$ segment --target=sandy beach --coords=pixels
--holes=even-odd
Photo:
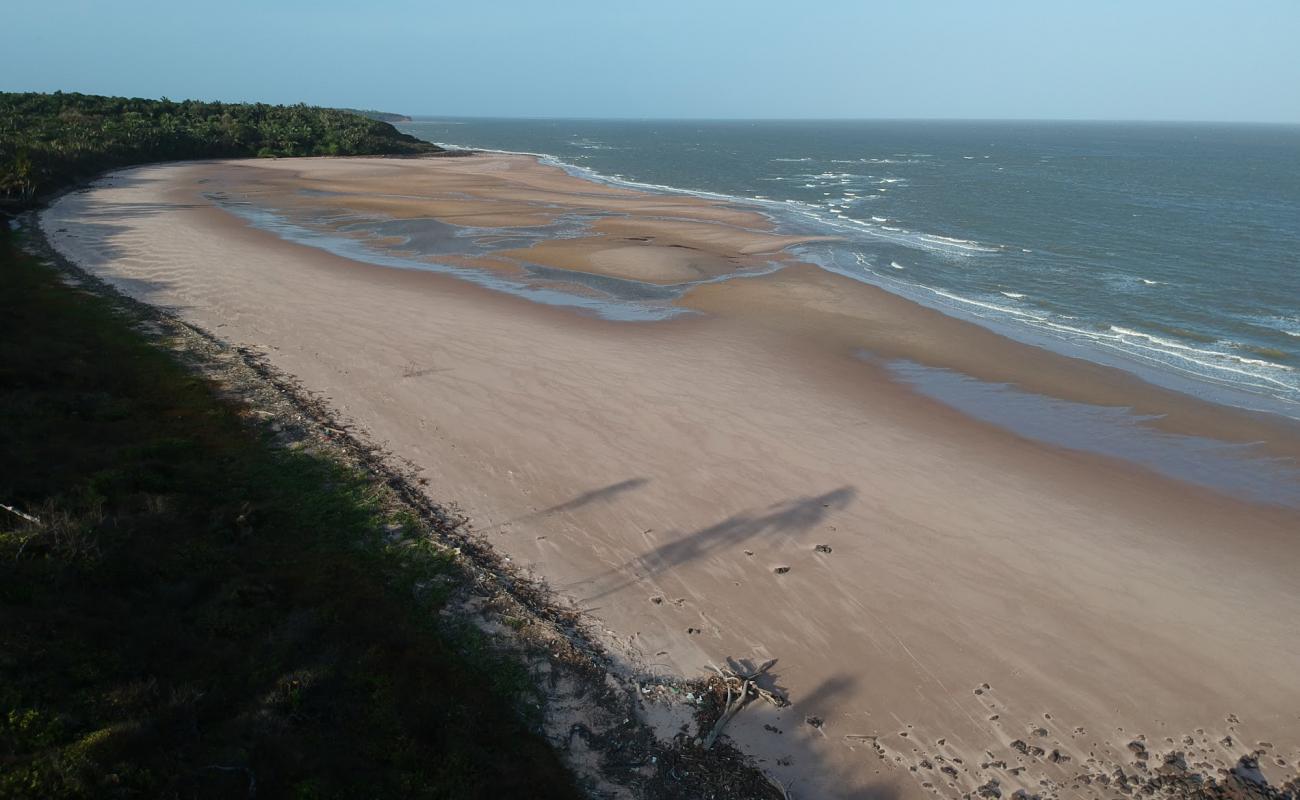
[[[799,261],[788,249],[807,239],[777,234],[763,214],[719,201],[651,193],[583,181],[527,156],[491,155],[438,159],[308,159],[187,163],[127,169],[62,198],[40,216],[52,245],[82,267],[230,342],[259,350],[393,452],[423,469],[433,499],[458,505],[493,546],[588,614],[614,656],[632,673],[695,675],[727,659],[771,660],[790,707],[745,709],[727,733],[799,797],[957,797],[996,780],[1001,791],[1072,797],[1114,796],[1095,776],[1148,760],[1176,751],[1209,774],[1256,750],[1269,778],[1293,777],[1300,758],[1300,587],[1300,510],[1185,482],[1115,457],[1056,446],[968,416],[893,379],[885,363],[906,360],[1068,402],[1130,408],[1151,432],[1250,447],[1255,456],[1293,465],[1300,454],[1300,426],[1275,417],[1217,406],[1148,384],[1128,373],[1032,347]],[[645,300],[658,316],[621,321]],[[378,264],[347,257],[348,248],[369,248]]]

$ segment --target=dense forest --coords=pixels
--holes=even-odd
[[[350,111],[301,105],[284,106],[112,97],[57,92],[53,93],[0,93],[0,209],[27,207],[53,192],[108,169],[152,161],[226,157],[265,157],[331,155],[412,155],[439,152],[441,148],[397,131],[392,125]]]

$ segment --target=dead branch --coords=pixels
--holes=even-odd
[[[40,524],[40,520],[36,517],[23,512],[11,506],[3,504],[0,504],[0,508],[10,512],[31,523],[36,524]]]
[[[703,746],[707,749],[712,747],[728,723],[745,707],[754,699],[762,699],[776,707],[782,707],[788,703],[785,698],[758,685],[757,680],[775,664],[777,660],[773,659],[765,663],[749,674],[739,673],[729,665],[722,668],[712,667],[726,688],[727,698],[723,712],[703,742]]]

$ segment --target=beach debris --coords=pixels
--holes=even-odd
[[[819,544],[814,547],[816,552],[828,554],[832,552],[831,546],[824,544]]]
[[[781,575],[788,573],[792,569],[788,566],[778,566],[773,569],[774,574]]]
[[[776,659],[772,659],[744,674],[737,670],[738,665],[730,663],[724,667],[712,667],[726,690],[726,701],[723,707],[723,712],[702,743],[706,750],[712,747],[727,725],[735,716],[753,700],[760,699],[778,708],[788,705],[786,698],[774,691],[761,687],[757,682],[776,663]]]
[[[1010,743],[1010,747],[1023,755],[1039,758],[1046,754],[1042,748],[1028,744],[1022,740],[1018,739]]]
[[[805,724],[820,730],[824,724],[824,720],[818,716],[807,716],[805,719]]]

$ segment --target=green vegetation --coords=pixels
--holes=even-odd
[[[361,115],[373,119],[385,122],[408,122],[412,120],[409,116],[401,114],[373,110],[357,109],[339,109],[347,112]]]
[[[302,105],[282,106],[109,97],[71,93],[0,93],[0,208],[32,206],[43,197],[106,170],[144,162],[223,157],[423,154],[441,151],[436,146],[397,131],[391,124],[348,111]]]
[[[377,481],[247,422],[245,410],[140,331],[140,312],[96,293],[64,285],[55,269],[17,251],[7,230],[0,235],[0,501],[37,518],[35,523],[0,509],[0,798],[158,797],[252,797],[290,797],[558,798],[578,796],[566,771],[521,714],[536,701],[526,673],[465,633],[450,633],[434,620],[463,575],[411,516],[403,516]]]

